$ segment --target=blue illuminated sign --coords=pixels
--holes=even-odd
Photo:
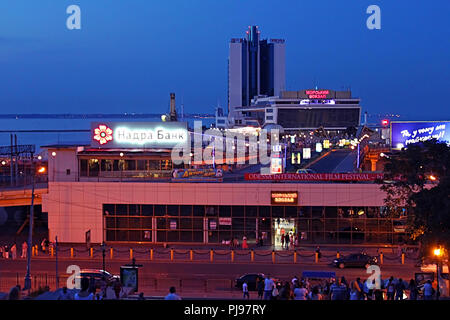
[[[408,147],[409,145],[433,139],[437,139],[438,141],[450,143],[450,121],[446,121],[420,122],[421,121],[413,122],[397,122],[393,121],[391,124],[391,145],[393,149],[400,149],[404,147]]]

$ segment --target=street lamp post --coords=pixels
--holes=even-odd
[[[434,254],[437,259],[436,264],[436,269],[437,283],[436,300],[439,300],[440,294],[440,285],[439,281],[440,265],[440,261],[443,254],[443,250],[441,247],[434,249]]]
[[[105,242],[102,242],[102,262],[104,272],[106,270],[105,265]]]
[[[34,161],[33,154],[31,154],[31,161],[32,183],[31,204],[30,208],[29,227],[28,243],[27,254],[27,272],[25,277],[24,290],[28,290],[30,294],[31,286],[31,277],[30,273],[32,245],[33,222],[34,218],[34,201],[35,179],[35,166]]]

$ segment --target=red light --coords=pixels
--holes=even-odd
[[[384,126],[388,126],[389,124],[389,120],[385,119],[383,120],[382,121],[382,125]]]

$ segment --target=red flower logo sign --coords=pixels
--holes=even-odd
[[[99,127],[94,130],[95,135],[94,135],[93,139],[98,141],[101,145],[105,144],[113,139],[112,135],[113,131],[108,127],[105,125],[99,125]]]

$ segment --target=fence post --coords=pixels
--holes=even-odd
[[[234,249],[232,249],[231,252],[231,262],[234,262]]]
[[[154,251],[152,247],[150,250],[150,260],[153,261],[154,255]]]
[[[170,261],[173,261],[174,254],[173,249],[172,247],[170,250]]]
[[[405,264],[405,253],[402,253],[401,257],[401,261],[402,265]]]
[[[383,264],[383,254],[384,253],[380,252],[380,264]]]
[[[341,252],[337,251],[336,258],[339,259],[340,257],[340,253]]]
[[[251,262],[254,262],[254,251],[255,250],[251,249]]]
[[[297,263],[297,253],[295,249],[294,252],[294,263]]]
[[[130,260],[134,259],[133,258],[133,250],[134,249],[130,248]]]
[[[275,263],[275,252],[276,251],[272,250],[272,263]]]
[[[93,249],[91,246],[90,251],[90,257],[93,258]]]
[[[110,248],[110,259],[112,260],[114,256],[113,253],[113,248]]]
[[[212,248],[210,251],[210,262],[214,262],[213,261],[214,252]]]
[[[315,263],[318,263],[319,259],[318,254],[318,252],[315,252]]]
[[[70,257],[73,258],[74,256],[74,250],[72,247],[70,250]]]
[[[193,261],[193,251],[194,250],[190,249],[190,261]]]

